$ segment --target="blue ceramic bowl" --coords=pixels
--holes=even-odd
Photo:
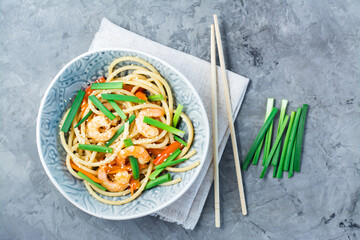
[[[151,214],[167,206],[172,203],[185,193],[196,179],[205,162],[211,159],[205,159],[209,145],[209,125],[204,106],[198,94],[189,81],[183,75],[170,65],[157,58],[141,52],[125,49],[113,49],[86,53],[75,58],[64,67],[51,82],[43,98],[39,109],[36,132],[37,136],[37,145],[40,159],[45,170],[50,179],[56,187],[69,201],[82,210],[97,217],[116,220],[122,220],[135,218]],[[83,89],[100,76],[106,76],[108,66],[114,59],[123,56],[137,56],[147,61],[154,66],[169,83],[173,91],[176,102],[184,105],[184,111],[192,120],[195,132],[194,142],[192,148],[197,150],[197,154],[180,166],[185,166],[200,159],[201,163],[196,169],[182,173],[171,173],[173,178],[182,177],[182,182],[171,186],[157,187],[144,192],[135,200],[125,205],[113,206],[99,202],[90,195],[82,182],[71,175],[66,168],[65,163],[66,154],[60,143],[59,134],[59,122],[65,111],[71,106],[72,100],[79,89]],[[124,197],[110,198],[114,200],[123,199]],[[184,124],[179,127],[185,129]]]

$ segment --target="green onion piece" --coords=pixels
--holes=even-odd
[[[108,100],[108,101],[110,104],[118,114],[119,115],[121,119],[126,120],[126,116],[124,112],[121,109],[116,102],[112,100]]]
[[[109,140],[105,143],[105,147],[106,145],[107,147],[111,145],[121,134],[124,130],[125,128],[124,123],[115,133],[110,140]],[[130,116],[126,122],[129,122],[130,125],[135,119],[136,118],[134,114]]]
[[[78,147],[80,149],[92,151],[98,152],[111,153],[113,152],[113,149],[108,147],[96,145],[86,144],[79,144]]]
[[[257,165],[258,164],[259,156],[260,156],[263,143],[264,139],[262,139],[259,146],[256,151],[254,155],[253,161],[252,163],[253,165]]]
[[[170,162],[174,160],[179,154],[180,156],[181,150],[179,148],[177,149],[166,159],[165,159],[164,163],[166,162]],[[157,169],[151,174],[149,178],[152,180],[156,178],[164,169],[165,168],[160,168],[162,169]]]
[[[159,95],[152,95],[148,96],[148,100],[151,101],[156,101],[165,100],[164,96],[161,94]]]
[[[151,174],[149,178],[152,180],[156,178],[164,169],[164,168],[160,169],[157,169],[153,172]]]
[[[181,159],[168,162],[170,161],[168,161],[163,163],[159,165],[157,165],[156,164],[155,169],[163,169],[170,166],[176,165],[187,160],[188,159],[185,158]]]
[[[295,158],[294,169],[296,172],[300,172],[301,153],[302,149],[303,137],[304,133],[305,123],[308,107],[308,105],[307,104],[303,104],[302,112],[300,118],[297,135],[296,136],[295,154]]]
[[[180,143],[184,146],[186,147],[187,145],[187,143],[179,137],[175,135],[174,138],[174,139]]]
[[[273,156],[280,142],[284,131],[287,125],[289,118],[289,117],[290,116],[286,115],[284,120],[280,128],[279,134],[278,134],[271,150],[265,162],[265,164],[262,172],[260,176],[260,178],[263,178],[265,174],[268,167],[269,166]]]
[[[75,125],[75,129],[76,128],[82,124],[93,112],[90,110],[79,122]]]
[[[131,139],[129,138],[130,139],[125,139],[124,141],[125,147],[133,146],[133,143]]]
[[[267,131],[265,138],[265,142],[264,149],[262,165],[264,165],[270,150],[271,146],[272,135],[273,125],[273,121]],[[269,115],[273,107],[274,103],[274,98],[268,98],[267,105],[266,115]]]
[[[171,177],[169,173],[166,174],[161,176],[153,180],[148,182],[145,187],[144,190],[147,190],[163,183],[171,181]]]
[[[273,166],[273,178],[276,178],[277,166]],[[281,144],[282,143],[278,144],[281,145]],[[275,154],[276,154],[276,153],[275,152]]]
[[[263,138],[259,146],[256,151],[255,155],[254,156],[252,164],[255,165],[259,164],[258,163],[259,157],[261,153],[262,147],[264,140]],[[265,122],[269,115],[272,109],[273,105],[273,102],[275,101],[270,102],[270,97],[267,102],[267,108],[264,121]],[[265,138],[266,140],[266,137]]]
[[[253,157],[256,150],[260,144],[261,141],[264,137],[267,130],[270,126],[278,110],[277,108],[273,108],[269,116],[260,130],[249,151],[242,165],[242,168],[246,170],[248,167]]]
[[[106,82],[102,83],[92,83],[91,86],[91,90],[98,90],[115,89],[122,89],[123,87],[123,83],[121,82]]]
[[[183,109],[183,105],[179,104],[177,107],[177,108],[173,117],[173,119],[172,126],[175,127],[177,126],[179,119],[180,116]]]
[[[91,179],[81,172],[77,172],[77,175],[88,182],[102,190],[106,191],[107,189],[101,185],[95,182]]]
[[[133,176],[135,180],[139,179],[140,175],[139,169],[138,162],[137,158],[133,157],[134,156],[129,156],[129,158],[132,170]]]
[[[69,112],[62,126],[61,131],[66,132],[69,130],[74,118],[75,118],[77,112],[85,95],[85,92],[81,90],[79,90],[78,94],[77,94]]]
[[[183,137],[185,134],[185,132],[174,127],[172,127],[166,124],[156,120],[149,117],[145,116],[143,122],[156,127],[172,133],[181,137]]]
[[[288,100],[282,100],[281,109],[280,113],[278,126],[277,131],[277,135],[278,135],[280,130],[280,126],[281,126],[285,116],[287,104],[288,104]],[[273,166],[277,166],[279,158],[279,156],[281,148],[281,139],[280,142],[277,148],[272,161],[271,163]]]
[[[289,139],[291,131],[294,121],[296,113],[293,110],[291,113],[289,125],[287,131],[284,142],[282,151],[278,168],[276,177],[278,178],[282,178],[283,172],[283,167],[285,162],[285,158],[287,147],[288,147]]]
[[[112,94],[101,94],[102,98],[106,100],[123,101],[139,103],[144,103],[147,101],[137,98],[139,97],[126,95]]]
[[[278,145],[273,158],[271,162],[271,163],[274,167],[273,176],[275,179],[276,175],[276,171],[279,159],[281,147],[281,139]],[[286,109],[288,102],[288,100],[284,100],[283,98],[281,105],[281,108],[279,120],[277,131],[277,136],[279,133],[280,127],[284,119],[285,113],[286,113]]]
[[[296,139],[295,141],[295,145],[293,147],[291,157],[289,172],[288,174],[288,178],[291,178],[293,176],[294,172],[294,167],[295,155],[295,151]]]
[[[294,143],[296,136],[298,125],[302,109],[301,108],[297,108],[297,110],[294,121],[291,131],[289,140],[288,147],[286,153],[284,167],[283,166],[284,171],[288,171],[291,158],[292,151],[294,144]]]
[[[112,120],[116,118],[115,115],[114,115],[101,103],[99,99],[95,98],[97,97],[93,95],[90,95],[89,98],[94,105],[103,113],[111,120]]]

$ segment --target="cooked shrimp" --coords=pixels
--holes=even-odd
[[[115,159],[118,166],[124,166],[126,162],[126,158],[120,158],[118,155]]]
[[[102,142],[109,140],[114,134],[116,131],[115,127],[110,128],[111,123],[109,119],[104,116],[100,115],[96,116],[88,122],[87,127],[86,135],[90,138],[94,139],[95,141]]]
[[[133,156],[138,159],[139,164],[143,164],[148,163],[151,157],[150,156],[146,149],[140,146],[130,146],[126,148],[121,150],[116,160],[117,160],[118,165],[125,162],[126,158],[129,156]]]
[[[119,119],[120,121],[119,117],[117,117],[111,121],[110,122],[110,126],[117,126],[119,123]]]
[[[152,138],[158,135],[159,134],[159,130],[156,127],[152,126],[149,125],[143,122],[145,116],[150,117],[160,117],[164,115],[164,113],[161,109],[153,108],[149,108],[141,111],[140,112],[136,118],[136,125],[138,130],[140,134],[148,138]]]
[[[100,167],[98,171],[98,177],[101,182],[101,185],[105,187],[108,190],[112,192],[117,192],[125,190],[129,185],[130,180],[131,176],[127,171],[120,171],[114,175],[114,181],[111,181],[108,179],[105,166],[102,167]]]

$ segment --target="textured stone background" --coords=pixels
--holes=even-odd
[[[360,185],[360,1],[354,1],[222,1],[101,1],[34,1],[1,0],[0,5],[0,161],[0,195],[0,239],[232,239],[360,239]],[[209,61],[209,28],[213,13],[219,13],[228,69],[252,79],[245,100],[236,122],[241,157],[244,157],[263,121],[267,97],[276,97],[278,105],[282,98],[288,99],[292,110],[304,103],[310,103],[303,157],[302,172],[291,179],[273,180],[269,175],[264,181],[257,178],[262,168],[252,166],[244,175],[249,213],[247,217],[241,216],[231,146],[229,142],[220,166],[222,216],[222,229],[214,229],[213,192],[211,191],[200,220],[194,231],[186,231],[182,227],[150,217],[127,221],[112,221],[99,219],[82,212],[69,203],[54,187],[43,170],[37,153],[35,139],[35,122],[40,101],[50,81],[66,62],[87,50],[103,16],[123,27],[153,40]]]

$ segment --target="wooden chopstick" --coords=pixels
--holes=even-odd
[[[219,186],[219,182],[218,159],[218,139],[217,116],[217,83],[216,60],[216,55],[215,38],[214,25],[211,25],[211,71],[212,93],[212,109],[213,131],[213,155],[214,175],[214,179],[215,209],[215,227],[220,227],[220,207]]]
[[[217,15],[215,14],[213,15],[214,21],[215,29],[217,45],[219,56],[221,71],[221,76],[223,83],[224,87],[225,99],[226,103],[229,126],[231,134],[232,145],[234,157],[236,172],[238,184],[242,213],[243,215],[247,215],[246,203],[241,173],[239,156],[233,120],[231,104],[230,95],[229,89],[224,58],[221,38],[220,31],[218,23]]]

